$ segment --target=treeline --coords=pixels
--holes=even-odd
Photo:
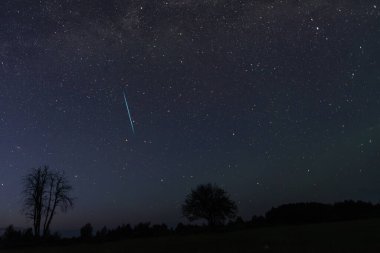
[[[206,224],[200,225],[178,223],[174,228],[169,227],[165,224],[152,224],[149,222],[145,222],[132,226],[130,224],[118,226],[114,229],[108,229],[105,227],[95,233],[89,232],[92,230],[92,226],[88,223],[81,230],[80,240],[95,241],[101,241],[116,240],[128,238],[154,237],[172,235],[185,235],[209,232],[224,232],[244,228],[246,225],[253,226],[263,225],[264,218],[255,216],[251,221],[245,221],[240,217],[228,222],[227,224],[215,226],[210,226]],[[91,229],[89,229],[90,225]]]
[[[151,237],[173,235],[183,235],[213,232],[227,232],[241,229],[254,228],[266,226],[274,226],[284,224],[298,224],[343,221],[361,219],[380,218],[380,204],[373,204],[368,202],[347,200],[349,201],[339,202],[334,204],[310,203],[301,203],[287,204],[272,208],[263,216],[254,216],[249,220],[243,220],[240,216],[223,224],[211,226],[209,224],[197,225],[179,223],[176,227],[171,228],[164,224],[159,224],[153,225],[148,222],[138,224],[134,226],[129,224],[119,226],[113,229],[108,229],[106,226],[96,232],[90,223],[85,224],[80,230],[80,236],[76,238],[69,238],[61,239],[60,235],[56,233],[48,236],[42,240],[47,244],[69,244],[79,242],[100,242],[118,240],[131,238]],[[28,246],[41,242],[36,242],[31,228],[21,231],[9,226],[5,230],[0,242],[1,247]]]
[[[69,240],[65,239],[62,239],[59,233],[50,234],[48,231],[46,237],[42,240],[37,240],[33,232],[33,228],[21,229],[16,229],[13,225],[9,225],[9,226],[5,228],[3,234],[0,238],[0,248],[26,247],[36,245],[42,242],[46,244],[52,244],[56,245],[58,243],[65,243]]]
[[[151,237],[157,236],[161,236],[173,234],[174,230],[170,228],[165,224],[157,224],[153,225],[149,222],[142,222],[134,226],[129,225],[131,224],[123,225],[119,226],[113,229],[109,229],[106,227],[104,227],[95,233],[94,234],[92,226],[89,222],[81,228],[80,232],[80,236],[78,239],[86,241],[101,241],[116,240],[126,238]]]
[[[265,218],[266,222],[271,224],[284,223],[290,224],[323,222],[340,221],[359,219],[380,218],[380,204],[375,205],[369,202],[346,200],[348,201],[340,202],[334,204],[310,203],[303,203],[287,204],[274,208],[273,208],[266,213]]]
[[[298,224],[330,222],[346,221],[362,219],[380,218],[380,204],[373,204],[369,202],[348,200],[343,202],[339,202],[332,204],[326,204],[313,202],[307,203],[299,203],[285,204],[271,209],[263,216],[254,216],[249,220],[243,220],[240,216],[222,225],[217,226],[201,225],[196,225],[179,223],[175,228],[169,228],[164,224],[151,226],[150,223],[141,223],[132,228],[132,225],[124,225],[112,230],[103,229],[97,232],[93,238],[95,240],[111,240],[124,238],[143,237],[148,237],[166,235],[181,235],[194,234],[208,232],[224,232],[242,229],[289,224]],[[90,238],[88,237],[82,235],[82,238]]]

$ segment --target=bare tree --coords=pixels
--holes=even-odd
[[[237,211],[237,207],[235,203],[231,200],[226,192],[221,188],[215,185],[207,184],[205,185],[200,185],[187,196],[183,205],[182,208],[183,215],[191,221],[203,218],[207,220],[209,226],[213,226],[223,224],[226,219],[235,217]]]
[[[23,211],[27,217],[33,221],[34,235],[38,238],[41,234],[41,225],[43,230],[43,236],[48,235],[50,226],[54,216],[59,208],[64,212],[73,206],[73,198],[69,196],[72,188],[63,173],[52,171],[46,166],[31,170],[33,171],[24,178],[24,188],[23,192],[24,198],[24,204]]]
[[[44,168],[32,169],[32,172],[24,178],[24,188],[23,192],[24,198],[24,207],[23,211],[27,217],[33,221],[34,236],[40,237],[40,226],[41,222],[44,192],[48,175],[48,168],[45,166]]]

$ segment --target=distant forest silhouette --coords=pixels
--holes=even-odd
[[[71,238],[63,238],[57,233],[49,235],[43,240],[36,241],[33,235],[33,229],[30,228],[23,231],[17,230],[11,225],[7,227],[0,241],[0,248],[31,246],[42,243],[56,245],[63,245],[81,242],[90,242],[94,243],[121,240],[131,238],[153,237],[173,235],[187,235],[204,233],[225,232],[233,231],[243,229],[257,228],[269,226],[290,225],[313,223],[333,222],[363,219],[380,218],[380,204],[373,204],[369,202],[346,200],[347,201],[330,204],[326,204],[313,202],[309,203],[298,203],[286,204],[272,208],[263,216],[254,216],[249,220],[244,220],[240,216],[224,224],[220,224],[216,226],[212,226],[208,224],[200,225],[178,223],[175,227],[171,228],[164,224],[155,224],[153,225],[149,222],[141,222],[134,226],[128,224],[119,226],[113,229],[108,229],[106,226],[95,232],[90,223],[85,224],[80,230],[80,236]]]
[[[361,219],[380,218],[380,204],[374,204],[367,202],[349,200],[332,204],[326,204],[313,202],[307,203],[293,203],[271,208],[264,216],[253,216],[249,221],[237,216],[238,207],[225,190],[214,184],[200,184],[186,196],[182,208],[182,215],[190,221],[202,220],[206,222],[202,225],[187,224],[179,223],[173,228],[169,227],[165,224],[152,224],[148,222],[141,222],[134,226],[127,224],[109,230],[106,226],[95,232],[91,223],[84,224],[80,229],[80,237],[63,238],[57,233],[51,234],[49,228],[58,206],[63,212],[73,206],[73,198],[69,196],[72,188],[63,173],[59,173],[44,166],[30,171],[23,180],[24,187],[23,194],[25,201],[23,211],[28,219],[33,222],[33,228],[29,228],[22,231],[17,229],[12,225],[7,227],[0,239],[0,248],[31,246],[43,244],[69,244],[79,242],[104,242],[131,238],[152,237],[172,235],[185,235],[215,232],[225,232],[243,229],[283,225],[345,221]]]

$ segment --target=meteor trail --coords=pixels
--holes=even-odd
[[[133,134],[135,134],[135,132],[133,122],[129,108],[125,92],[123,92],[125,103],[128,113],[129,117],[132,130]]]

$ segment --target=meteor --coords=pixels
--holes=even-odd
[[[124,97],[125,105],[127,109],[128,115],[130,120],[131,128],[134,135],[135,133],[134,126],[130,111],[128,104],[127,99],[125,92],[123,92]]]

